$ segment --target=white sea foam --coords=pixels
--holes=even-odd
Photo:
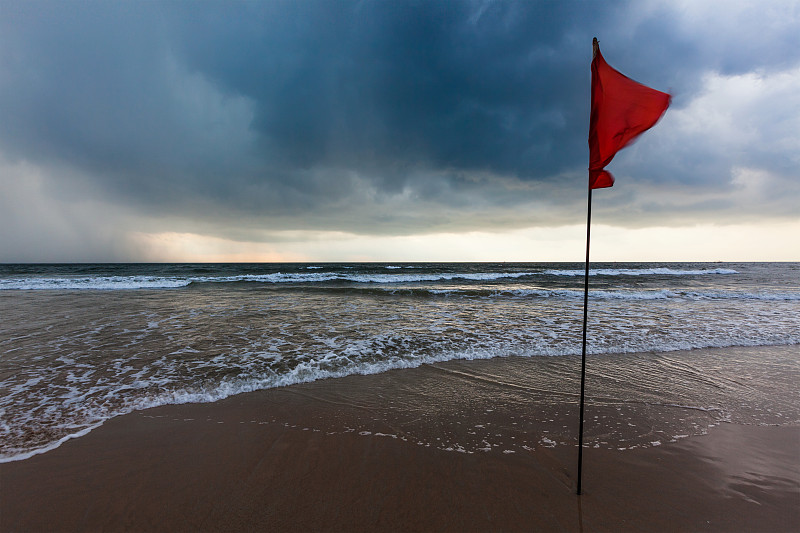
[[[69,278],[57,277],[39,277],[0,279],[0,290],[113,290],[136,289],[163,289],[184,287],[194,283],[224,283],[241,282],[282,284],[283,283],[318,283],[335,281],[384,284],[448,281],[452,280],[487,281],[518,278],[536,274],[532,272],[510,273],[442,273],[420,274],[407,273],[391,274],[361,274],[326,272],[307,272],[285,273],[278,272],[267,274],[254,274],[227,276],[194,276],[184,277],[120,276],[80,277]]]
[[[0,290],[119,290],[142,289],[168,289],[184,287],[194,283],[225,283],[240,282],[286,284],[320,283],[336,281],[371,284],[400,284],[462,280],[473,282],[488,282],[507,279],[508,280],[545,275],[564,276],[583,276],[584,270],[564,270],[553,269],[544,271],[500,272],[458,272],[385,274],[381,273],[319,272],[299,272],[259,274],[250,274],[227,276],[145,276],[21,277],[0,279]],[[682,270],[666,268],[654,268],[632,269],[591,269],[589,275],[616,276],[644,276],[659,275],[680,276],[737,274],[735,270],[722,268],[691,270]],[[408,267],[389,265],[384,268],[394,270]],[[319,270],[322,266],[305,266],[305,270]]]
[[[619,290],[589,290],[589,296],[593,299],[618,300],[657,300],[682,297],[680,293],[668,290],[653,290],[641,291]],[[555,289],[515,289],[506,291],[498,291],[494,294],[501,296],[507,295],[521,297],[537,297],[552,298],[556,297],[569,298],[583,298],[585,292],[581,290]]]
[[[205,282],[239,282],[237,281],[276,283],[315,283],[333,281],[344,281],[348,282],[386,284],[449,281],[456,280],[479,281],[489,281],[505,279],[513,279],[536,275],[536,272],[497,272],[469,273],[465,272],[420,274],[412,273],[385,274],[377,273],[370,274],[366,273],[358,274],[327,272],[329,273],[279,273],[222,277],[196,278],[192,281]]]
[[[164,289],[184,287],[191,283],[191,279],[170,277],[136,276],[99,276],[101,277],[47,278],[43,277],[0,279],[0,290],[119,290],[142,289]]]
[[[784,292],[780,291],[772,292],[767,292],[763,291],[759,292],[725,291],[706,291],[702,292],[694,291],[689,291],[680,293],[682,297],[699,300],[706,299],[731,299],[754,300],[777,301],[795,301],[800,300],[800,292]]]
[[[7,454],[0,454],[0,463],[3,463],[22,460],[50,451],[59,447],[66,441],[83,436],[102,425],[102,421],[85,427],[73,433],[71,433],[45,446],[29,450],[25,450],[20,452]]]
[[[175,404],[215,402],[237,394],[333,378],[339,378],[355,374],[367,375],[382,373],[390,370],[415,368],[423,365],[455,359],[487,359],[506,354],[499,354],[486,351],[473,351],[460,354],[447,353],[433,354],[412,359],[393,358],[385,360],[349,364],[335,369],[327,368],[325,357],[318,360],[303,362],[287,373],[228,379],[208,388],[198,389],[189,387],[165,392],[150,396],[137,397],[129,393],[135,388],[145,388],[147,384],[141,384],[137,387],[125,386],[96,387],[85,390],[76,384],[71,391],[61,397],[64,405],[79,406],[82,399],[99,394],[107,398],[127,398],[120,406],[112,410],[90,409],[77,417],[87,421],[85,425],[53,442],[37,448],[20,450],[12,448],[0,453],[0,463],[21,460],[56,448],[68,440],[84,435],[112,417],[163,405]],[[80,424],[75,419],[63,422],[70,428]],[[163,377],[158,384],[167,386],[171,380]]]
[[[686,270],[666,268],[644,268],[638,269],[621,268],[617,269],[590,269],[590,275],[615,276],[636,276],[659,275],[682,276],[711,275],[720,275],[737,274],[737,270],[723,268],[705,269],[696,269]],[[545,270],[545,274],[561,276],[585,276],[585,270],[573,269],[565,270]]]
[[[358,352],[370,349],[372,342],[362,343],[349,341],[347,346],[330,345],[332,349],[340,353],[328,352],[313,360],[303,361],[290,370],[280,373],[273,372],[256,375],[243,371],[236,378],[226,378],[216,383],[206,383],[202,389],[190,383],[176,389],[137,397],[137,391],[175,386],[174,378],[170,375],[171,367],[179,367],[182,363],[164,363],[158,373],[148,377],[139,372],[142,379],[126,385],[87,386],[92,379],[91,372],[72,376],[71,391],[60,395],[62,406],[78,409],[77,418],[64,420],[65,428],[76,428],[56,441],[37,448],[20,450],[11,448],[0,454],[0,462],[20,460],[54,449],[68,440],[85,434],[114,416],[168,404],[201,403],[215,402],[237,394],[357,374],[366,375],[382,373],[391,370],[415,368],[424,365],[457,359],[475,360],[509,356],[541,356],[576,355],[580,353],[579,346],[543,340],[526,348],[500,345],[418,354],[412,358],[393,356],[375,360],[354,360]],[[697,348],[762,345],[764,340],[743,338],[705,339],[700,336],[691,340],[662,340],[655,343],[633,338],[625,343],[613,338],[608,344],[601,338],[596,339],[588,353],[624,353],[650,351],[664,352]],[[81,414],[83,401],[92,397],[123,400],[115,408],[90,407]],[[679,404],[664,404],[673,407],[711,412],[720,410],[715,407],[702,407]],[[780,339],[778,344],[800,344],[800,335],[792,339]],[[221,368],[231,366],[230,358],[220,358],[215,364]],[[200,366],[207,368],[213,367],[210,361]],[[57,408],[55,404],[50,406],[50,410]]]

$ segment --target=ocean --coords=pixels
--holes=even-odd
[[[0,265],[0,461],[23,459],[86,433],[114,416],[165,404],[218,401],[235,394],[357,374],[374,374],[448,361],[501,358],[548,358],[531,383],[546,383],[555,401],[574,401],[575,395],[558,389],[575,385],[559,376],[574,369],[580,354],[583,295],[583,263],[368,263],[320,264],[118,264]],[[591,265],[588,352],[607,361],[606,371],[589,371],[603,384],[602,397],[657,406],[677,405],[703,413],[707,425],[728,421],[777,424],[800,424],[800,263],[598,263]],[[615,384],[622,379],[638,398],[622,398]],[[706,350],[738,347],[783,347],[776,350]],[[514,386],[526,388],[524,374]]]

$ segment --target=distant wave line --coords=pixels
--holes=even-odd
[[[632,269],[590,269],[589,275],[600,276],[631,276],[654,275],[687,276],[696,275],[722,275],[737,274],[737,270],[723,268],[691,270],[682,270],[666,268],[660,268]],[[570,270],[548,270],[544,271],[545,274],[559,276],[583,276],[586,270],[572,269]]]
[[[319,283],[335,281],[388,284],[429,282],[463,280],[468,281],[490,281],[547,275],[556,276],[572,276],[583,275],[583,270],[551,270],[539,272],[527,271],[522,272],[434,273],[427,274],[411,273],[386,274],[382,273],[368,274],[325,272],[250,274],[227,276],[196,276],[176,277],[154,276],[108,276],[69,278],[22,278],[0,279],[0,290],[86,290],[164,289],[185,287],[193,283],[219,283],[242,282],[275,283]],[[678,270],[666,268],[650,268],[646,269],[590,269],[590,275],[615,276],[669,275],[681,276],[718,274],[716,275],[736,274],[736,270],[719,268],[704,270]]]

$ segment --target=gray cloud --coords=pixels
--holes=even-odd
[[[674,93],[673,113],[685,109],[709,90],[709,77],[770,76],[800,68],[800,16],[790,3],[765,8],[722,4],[710,7],[634,2],[421,2],[112,3],[0,2],[0,154],[11,164],[22,161],[47,169],[49,186],[65,195],[76,186],[99,202],[122,206],[144,217],[178,220],[233,234],[251,226],[278,229],[336,229],[362,233],[404,234],[448,228],[493,228],[579,221],[585,181],[590,42],[596,34],[611,64],[645,83]],[[702,124],[659,124],[650,142],[636,145],[612,164],[612,171],[645,194],[649,187],[673,182],[682,194],[663,207],[693,217],[724,210],[734,201],[736,169],[760,169],[784,180],[788,196],[799,194],[789,181],[797,177],[797,109],[753,99],[752,110],[735,115],[763,137],[747,144],[717,126],[710,129],[721,137],[708,138]],[[631,213],[660,211],[651,202],[615,189],[610,198]],[[708,196],[702,206],[696,202],[698,192]],[[637,224],[617,215],[615,222]]]

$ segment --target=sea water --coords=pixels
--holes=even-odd
[[[581,353],[584,269],[582,264],[490,263],[317,264],[156,264],[0,265],[0,462],[23,458],[85,433],[113,416],[163,404],[216,401],[238,393],[354,374],[372,374],[444,361],[512,356],[573,358]],[[661,355],[655,372],[687,372],[686,362],[667,364],[669,352],[702,348],[785,346],[786,384],[789,404],[798,402],[791,376],[800,371],[800,270],[799,263],[628,263],[592,265],[590,280],[588,353],[615,356],[646,353]],[[645,393],[659,376],[640,372],[624,376]],[[706,398],[692,398],[699,409],[724,409]],[[686,376],[685,388],[692,391],[692,380],[709,379],[705,375]],[[747,394],[755,382],[748,382],[730,395]],[[797,422],[794,412],[776,422]],[[770,386],[766,373],[760,377],[763,387]]]

